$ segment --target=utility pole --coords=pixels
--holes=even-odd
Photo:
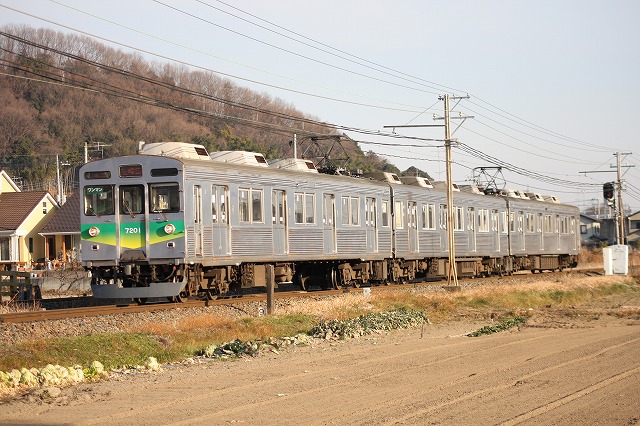
[[[618,224],[619,230],[617,244],[625,244],[626,241],[625,228],[624,224],[625,220],[625,216],[623,203],[622,198],[622,186],[621,159],[621,155],[629,155],[632,153],[626,153],[616,152],[617,162],[616,169],[617,167],[617,183],[616,187],[617,191],[618,215],[619,222]],[[611,169],[615,166],[610,166]],[[633,167],[631,166],[623,166],[626,167]]]
[[[434,120],[444,119],[444,126],[438,125],[406,125],[384,126],[384,128],[429,127],[444,127],[445,133],[446,167],[446,187],[447,211],[448,258],[447,277],[447,286],[452,287],[459,287],[455,257],[454,211],[453,198],[452,161],[451,146],[452,140],[451,136],[462,124],[468,118],[473,118],[473,116],[466,116],[452,117],[455,119],[459,119],[463,120],[452,133],[450,123],[451,118],[450,114],[450,99],[457,100],[466,99],[470,96],[457,97],[446,94],[438,98],[444,101],[444,117],[433,116]]]

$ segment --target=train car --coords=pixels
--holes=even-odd
[[[178,302],[189,296],[213,297],[254,287],[266,286],[268,265],[273,265],[276,284],[297,283],[302,289],[365,285],[444,276],[448,263],[446,190],[421,178],[400,178],[390,173],[379,173],[362,178],[319,174],[309,160],[289,159],[269,164],[260,153],[224,152],[209,154],[202,146],[179,143],[161,143],[144,146],[139,155],[105,159],[86,164],[81,169],[81,187],[84,194],[81,205],[82,258],[84,266],[92,272],[93,297],[137,299],[140,303],[151,297],[167,297]],[[458,191],[454,199],[454,228],[458,274],[465,276],[512,273],[517,270],[560,269],[574,264],[578,248],[576,230],[578,214],[577,208],[553,202],[512,196],[490,196],[478,191]]]

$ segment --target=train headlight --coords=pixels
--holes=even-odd
[[[88,232],[91,237],[95,237],[95,236],[99,235],[100,231],[98,227],[92,226],[88,231]]]
[[[176,227],[172,224],[168,224],[164,226],[164,231],[165,233],[170,235],[174,233],[176,231]]]

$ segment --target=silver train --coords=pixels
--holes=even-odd
[[[267,284],[267,265],[274,266],[276,284],[297,283],[302,289],[383,284],[422,278],[446,277],[448,265],[446,191],[420,177],[400,177],[386,172],[367,178],[319,174],[310,161],[291,159],[268,164],[260,153],[222,152],[209,155],[203,146],[174,142],[142,145],[139,155],[111,158],[88,163],[81,168],[80,181],[83,194],[81,205],[82,260],[84,267],[91,271],[94,298],[130,298],[142,301],[152,297],[165,297],[178,302],[190,296],[213,297]],[[459,189],[454,196],[454,232],[458,276],[509,274],[519,270],[553,270],[576,266],[579,246],[579,209],[533,194],[488,195]]]

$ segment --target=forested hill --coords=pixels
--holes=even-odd
[[[0,152],[0,167],[20,179],[24,187],[50,189],[47,185],[56,175],[56,153],[67,166],[61,169],[68,182],[73,181],[77,168],[82,162],[85,142],[95,148],[98,142],[104,146],[100,155],[111,156],[134,153],[139,141],[186,141],[203,144],[210,150],[248,150],[262,152],[269,158],[292,157],[290,142],[295,132],[309,158],[333,148],[333,156],[339,161],[349,158],[348,167],[353,169],[398,171],[395,167],[371,152],[364,154],[355,142],[340,136],[341,132],[317,124],[317,118],[302,112],[283,100],[249,90],[211,72],[189,69],[182,65],[146,61],[141,55],[114,49],[85,36],[69,35],[47,29],[11,25],[0,28]]]

